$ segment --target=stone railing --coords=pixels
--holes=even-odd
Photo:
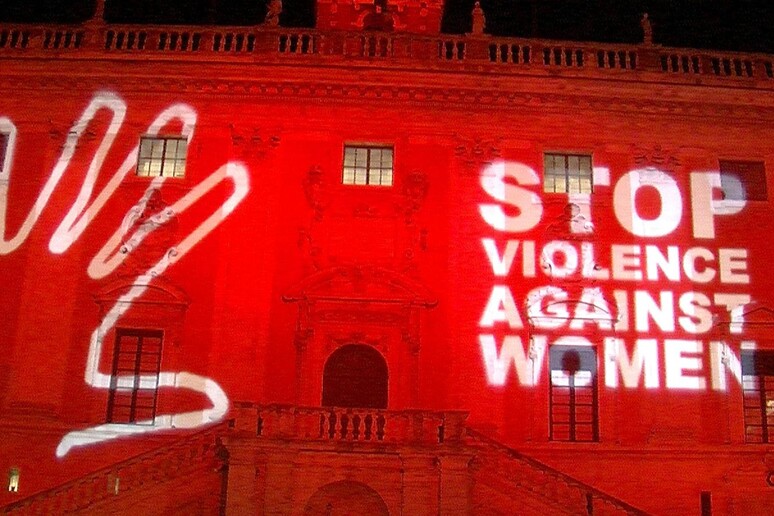
[[[131,492],[144,486],[156,484],[205,467],[217,467],[225,461],[216,438],[225,432],[225,424],[220,424],[187,437],[168,446],[159,448],[86,475],[75,480],[46,491],[31,496],[0,509],[1,514],[63,514],[82,510],[106,500]]]
[[[370,409],[313,407],[302,407],[286,405],[255,405],[248,403],[235,403],[232,412],[231,430],[246,436],[252,435],[264,439],[289,439],[328,442],[355,442],[385,444],[420,444],[435,445],[445,443],[460,442],[464,436],[464,424],[468,413],[459,411],[443,411],[405,410],[401,411]]]
[[[86,55],[90,58],[115,59],[138,53],[198,56],[205,59],[209,56],[247,56],[269,60],[309,56],[305,64],[328,63],[337,58],[362,60],[366,62],[399,61],[403,67],[453,66],[465,68],[470,65],[496,73],[517,73],[523,69],[570,70],[582,74],[596,74],[649,72],[672,78],[704,76],[744,80],[774,81],[774,58],[768,55],[679,49],[648,45],[606,44],[481,36],[425,35],[391,32],[324,31],[275,27],[228,27],[83,24],[72,26],[0,25],[0,57],[50,54],[54,52],[59,59]]]
[[[546,501],[555,501],[564,507],[573,506],[578,514],[647,516],[647,513],[572,477],[541,462],[526,456],[471,428],[467,428],[468,443],[476,445],[497,455],[504,460],[501,468],[497,470],[497,477],[517,484],[520,488],[529,490]]]

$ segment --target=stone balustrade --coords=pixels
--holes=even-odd
[[[321,31],[317,30],[261,26],[253,27],[232,27],[125,25],[88,24],[69,26],[16,25],[0,26],[0,58],[51,55],[64,59],[87,56],[91,59],[121,59],[137,53],[187,55],[193,58],[208,59],[215,54],[236,59],[241,57],[270,60],[304,58],[307,65],[331,63],[338,59],[359,59],[368,62],[394,61],[402,67],[457,67],[465,70],[473,64],[476,70],[487,70],[493,73],[517,73],[524,70],[546,69],[553,72],[567,70],[586,75],[651,72],[673,80],[701,76],[774,85],[774,57],[764,54],[750,54],[669,48],[651,45],[607,44],[496,37],[484,35],[426,35],[392,32]]]
[[[355,442],[385,444],[405,444],[434,445],[461,441],[464,435],[464,423],[468,413],[459,411],[445,411],[405,410],[401,411],[351,408],[304,407],[285,405],[256,405],[248,403],[235,403],[232,411],[233,419],[231,425],[232,431],[242,435],[254,435],[263,439],[288,439],[330,442]]]

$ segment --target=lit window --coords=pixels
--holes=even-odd
[[[20,472],[18,468],[11,468],[8,473],[8,492],[18,492],[19,484]]]
[[[4,133],[0,132],[0,175],[4,170],[6,157],[7,153],[7,149],[9,144],[10,139],[9,135]]]
[[[350,185],[370,185],[391,186],[393,182],[393,147],[385,147],[355,146],[347,145],[344,152],[343,183]]]
[[[774,350],[742,350],[741,358],[742,364],[742,381],[744,401],[743,401],[745,425],[745,440],[749,443],[774,443]]]
[[[593,188],[592,179],[592,163],[590,155],[561,154],[546,153],[544,157],[544,192],[557,193],[591,193]]]
[[[144,177],[169,177],[182,178],[185,174],[187,147],[187,140],[183,137],[141,137],[137,169],[137,175]]]
[[[556,441],[598,441],[598,406],[597,383],[597,361],[595,348],[588,346],[555,345],[550,348],[550,439]]]
[[[107,412],[107,423],[153,424],[156,410],[163,333],[159,330],[131,329],[117,328]]]
[[[767,191],[765,167],[763,162],[749,161],[736,161],[720,160],[721,187],[723,192],[723,198],[727,200],[741,200],[763,201],[767,200]]]

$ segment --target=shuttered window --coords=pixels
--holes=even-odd
[[[597,360],[595,347],[585,346],[555,345],[550,348],[550,439],[554,441],[569,441],[573,442],[586,441],[594,442],[599,440],[598,423]]]
[[[741,358],[742,364],[742,383],[744,400],[743,401],[745,425],[745,440],[749,443],[774,443],[774,350],[742,350]]]
[[[153,424],[156,412],[163,332],[158,330],[117,328],[107,412],[107,423]]]

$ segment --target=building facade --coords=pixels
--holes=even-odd
[[[316,29],[279,27],[281,4],[271,1],[265,24],[258,27],[117,26],[95,19],[81,26],[0,26],[0,247],[2,340],[0,465],[9,474],[0,501],[8,513],[215,514],[766,514],[774,512],[774,279],[767,271],[774,219],[767,193],[774,152],[774,57],[666,48],[653,44],[647,19],[640,46],[491,37],[479,5],[472,11],[471,33],[460,36],[439,33],[443,1],[318,0]]]

